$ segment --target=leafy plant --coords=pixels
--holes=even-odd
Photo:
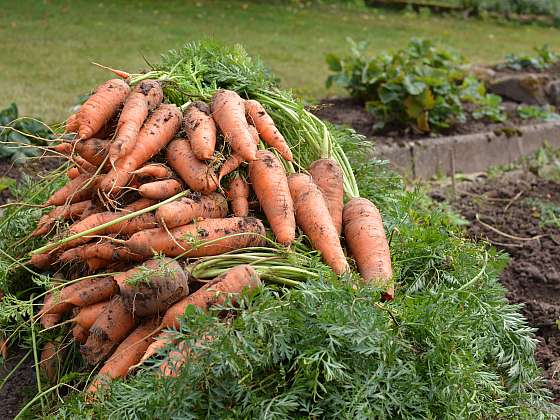
[[[535,119],[549,122],[550,121],[560,121],[560,115],[556,111],[554,107],[550,105],[541,106],[531,105],[524,105],[522,104],[517,107],[517,111],[520,118],[525,119]]]
[[[542,71],[547,69],[560,60],[560,56],[549,49],[548,45],[543,45],[545,46],[533,48],[537,55],[518,55],[510,53],[506,55],[505,62],[497,66],[499,68],[506,68],[518,71],[528,69],[533,69]]]
[[[327,55],[326,60],[332,73],[327,80],[327,86],[334,84],[344,87],[352,96],[364,101],[368,110],[377,117],[375,129],[382,129],[386,124],[411,125],[421,133],[449,127],[456,123],[465,122],[466,118],[462,101],[469,101],[479,106],[478,118],[489,117],[494,120],[503,121],[505,116],[496,97],[487,95],[482,84],[473,78],[467,78],[462,65],[464,61],[458,54],[437,46],[427,40],[412,39],[406,48],[399,50],[392,54],[384,53],[371,57],[366,55],[367,44],[363,42],[356,43],[350,39],[351,55],[341,58],[333,54]]]

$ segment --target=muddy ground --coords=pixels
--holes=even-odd
[[[497,179],[480,179],[472,183],[460,185],[457,189],[456,198],[449,200],[453,208],[471,223],[467,233],[475,240],[487,240],[497,248],[506,251],[511,257],[509,264],[501,276],[501,281],[508,290],[508,298],[512,303],[523,303],[523,313],[531,326],[537,328],[536,334],[539,341],[536,356],[544,371],[544,375],[556,402],[560,402],[560,331],[558,323],[560,319],[560,184],[555,182],[538,177],[530,173],[518,171],[501,176]],[[446,200],[441,191],[436,191],[431,195],[438,200]]]

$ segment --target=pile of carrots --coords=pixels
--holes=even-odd
[[[352,198],[344,204],[343,175],[337,161],[326,156],[296,174],[290,147],[263,106],[256,100],[244,99],[234,91],[217,90],[208,104],[198,101],[179,106],[167,103],[160,82],[145,79],[133,86],[121,79],[113,79],[102,84],[67,122],[65,140],[51,147],[55,152],[64,155],[72,165],[67,173],[69,182],[51,196],[45,204],[54,207],[40,219],[32,236],[47,236],[51,241],[32,255],[31,264],[41,270],[57,271],[66,270],[67,278],[80,277],[47,294],[37,317],[46,330],[71,322],[73,339],[81,344],[81,353],[88,364],[102,367],[88,390],[94,392],[104,381],[126,376],[130,369],[149,358],[174,339],[166,329],[177,328],[187,306],[194,305],[204,310],[238,296],[242,291],[255,289],[261,284],[259,274],[249,265],[238,265],[201,287],[179,261],[223,254],[231,251],[260,246],[279,246],[290,248],[302,232],[337,276],[349,272],[354,264],[365,282],[373,282],[385,289],[387,298],[392,298],[390,254],[381,216],[375,205],[363,198]],[[188,359],[190,350],[180,345],[160,369],[163,375],[175,374]],[[56,342],[43,346],[42,365],[48,377],[52,375]]]

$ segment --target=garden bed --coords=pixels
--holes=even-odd
[[[498,249],[505,251],[512,257],[500,279],[508,291],[508,299],[513,303],[523,304],[523,312],[531,326],[537,329],[538,344],[536,356],[544,371],[544,375],[557,403],[560,399],[560,381],[558,377],[560,354],[560,332],[557,322],[560,318],[560,184],[528,173],[520,172],[513,172],[495,179],[481,179],[458,187],[456,199],[449,201],[453,208],[469,222],[468,233],[474,239],[488,241]],[[436,200],[446,200],[440,190],[431,194]]]

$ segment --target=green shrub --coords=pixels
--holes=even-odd
[[[548,45],[543,45],[545,46],[533,48],[537,55],[518,55],[511,53],[506,55],[505,62],[497,66],[499,68],[505,68],[517,71],[528,69],[545,70],[549,68],[554,64],[560,61],[560,56],[549,49]]]
[[[386,124],[411,125],[422,132],[446,128],[458,122],[464,122],[466,118],[462,102],[467,101],[478,105],[480,110],[474,117],[487,117],[494,121],[502,121],[505,117],[501,108],[501,100],[497,97],[487,95],[483,84],[471,77],[466,77],[463,58],[453,51],[436,46],[428,40],[412,39],[407,47],[390,54],[385,52],[373,57],[366,56],[367,43],[362,42],[356,43],[350,39],[351,55],[342,58],[330,53],[326,58],[329,68],[333,73],[327,80],[327,87],[336,84],[346,89],[352,96],[365,102],[367,108],[377,118],[376,129],[383,128]]]

